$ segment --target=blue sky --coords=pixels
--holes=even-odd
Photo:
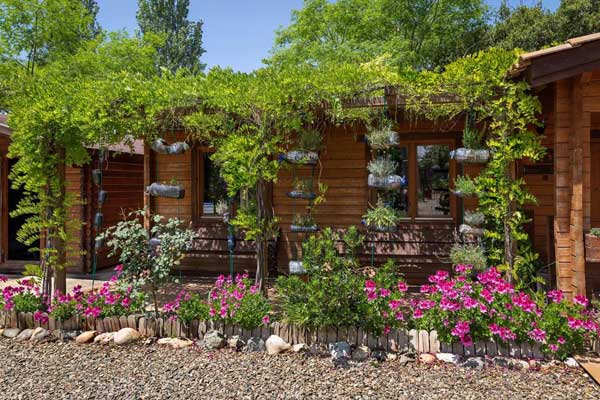
[[[190,10],[189,19],[194,20],[202,19],[204,23],[204,47],[207,51],[202,60],[210,67],[215,65],[230,66],[237,70],[248,72],[260,66],[261,60],[267,56],[274,40],[274,32],[278,27],[289,23],[291,10],[301,8],[303,0],[190,0]],[[97,0],[100,7],[98,19],[103,28],[109,30],[125,29],[132,34],[137,26],[135,16],[137,8],[137,0]],[[559,4],[559,0],[543,0],[544,7],[554,9]],[[509,4],[533,3],[533,0],[512,0]],[[487,0],[490,5],[497,6],[502,0]]]

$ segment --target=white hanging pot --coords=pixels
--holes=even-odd
[[[287,161],[296,164],[316,164],[319,159],[318,152],[299,150],[294,150],[286,153],[285,157]]]
[[[368,186],[381,189],[386,189],[391,190],[400,189],[402,185],[402,177],[398,175],[391,175],[383,177],[379,177],[369,173],[368,178]]]
[[[488,163],[490,156],[490,152],[486,149],[476,149],[460,148],[455,150],[450,151],[450,157],[458,162],[465,163],[475,163],[473,164],[482,163]]]

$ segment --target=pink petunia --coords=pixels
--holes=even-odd
[[[270,323],[270,319],[269,315],[265,315],[262,319],[262,322],[264,325],[268,325]]]
[[[399,281],[397,285],[398,291],[402,292],[406,292],[408,289],[408,285],[403,281]]]
[[[588,306],[589,302],[589,301],[585,296],[581,295],[576,295],[573,299],[573,303],[579,305],[583,306],[585,308]]]
[[[556,303],[560,303],[563,299],[564,295],[562,291],[560,290],[552,290],[547,293],[547,297]]]

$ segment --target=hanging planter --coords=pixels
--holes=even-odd
[[[387,233],[396,232],[398,228],[397,225],[401,216],[396,210],[385,203],[379,197],[377,204],[374,206],[370,206],[363,218],[362,223],[366,226],[369,231]]]
[[[100,250],[103,246],[104,245],[104,241],[103,238],[99,237],[98,236],[95,240],[95,248],[96,252]]]
[[[94,183],[96,186],[100,186],[102,183],[102,171],[99,169],[93,169],[92,172],[92,179]]]
[[[587,262],[600,263],[600,231],[598,235],[596,233],[596,227],[592,232],[585,235],[585,254]]]
[[[397,175],[380,176],[376,176],[372,174],[368,174],[368,186],[371,187],[380,189],[395,190],[399,189],[404,185],[404,180],[401,176]]]
[[[319,159],[318,153],[313,151],[297,150],[293,150],[285,153],[285,159],[289,162],[295,164],[316,164]]]
[[[464,215],[464,223],[467,225],[474,227],[479,228],[483,225],[485,221],[485,217],[483,213],[477,212],[466,211]]]
[[[287,196],[291,198],[300,199],[312,200],[316,198],[316,194],[311,192],[302,191],[298,191],[294,190],[294,191],[289,192],[288,191]]]
[[[153,183],[146,188],[146,193],[152,196],[157,197],[161,197],[179,199],[183,199],[185,195],[185,191],[183,187],[178,185],[169,185],[157,183]]]
[[[318,231],[318,226],[316,225],[299,225],[291,224],[290,228],[292,232],[301,233],[313,233]]]
[[[103,220],[103,213],[99,212],[98,211],[95,215],[94,221],[94,225],[96,229],[96,230],[100,230],[102,228]]]
[[[451,192],[455,195],[462,198],[475,196],[477,192],[477,188],[474,181],[470,177],[462,176],[458,176],[455,180],[454,190]]]
[[[485,231],[481,228],[473,227],[466,224],[461,224],[459,228],[459,233],[463,235],[469,235],[477,237],[483,237]]]
[[[293,260],[289,262],[289,273],[293,275],[299,275],[306,274],[306,270],[303,265],[302,261],[297,261]]]
[[[450,151],[450,158],[462,163],[472,164],[487,163],[490,157],[490,152],[486,149],[478,149],[461,148],[454,150]]]
[[[97,199],[98,203],[98,207],[102,207],[104,204],[106,200],[107,196],[107,192],[103,190],[100,190],[98,193],[98,197]]]
[[[152,143],[151,148],[156,152],[162,154],[170,154],[168,155],[177,154],[182,154],[189,149],[189,145],[185,142],[176,142],[170,145],[162,139],[158,138]]]
[[[366,140],[369,145],[372,149],[384,149],[395,146],[399,145],[399,136],[397,132],[389,130],[376,130],[369,132],[366,136]]]
[[[398,226],[394,225],[388,226],[382,226],[376,225],[370,224],[372,225],[366,225],[367,229],[372,232],[383,233],[394,233],[398,231]]]

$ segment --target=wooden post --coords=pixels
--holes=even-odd
[[[57,262],[54,268],[54,292],[58,291],[65,294],[67,290],[66,279],[67,245],[65,240],[62,236],[53,238],[57,254]],[[64,147],[57,148],[57,155],[58,161],[57,170],[59,189],[59,194],[55,208],[63,218],[63,223],[62,230],[66,232],[66,223],[67,211],[65,202],[66,200],[66,176],[65,153]]]
[[[152,160],[152,155],[150,146],[146,143],[144,143],[144,154],[143,158],[144,174],[144,190],[152,183],[151,180],[152,174],[151,170]],[[148,233],[148,237],[150,237],[151,222],[150,218],[151,208],[152,206],[151,201],[151,197],[148,193],[144,193],[144,227]]]

